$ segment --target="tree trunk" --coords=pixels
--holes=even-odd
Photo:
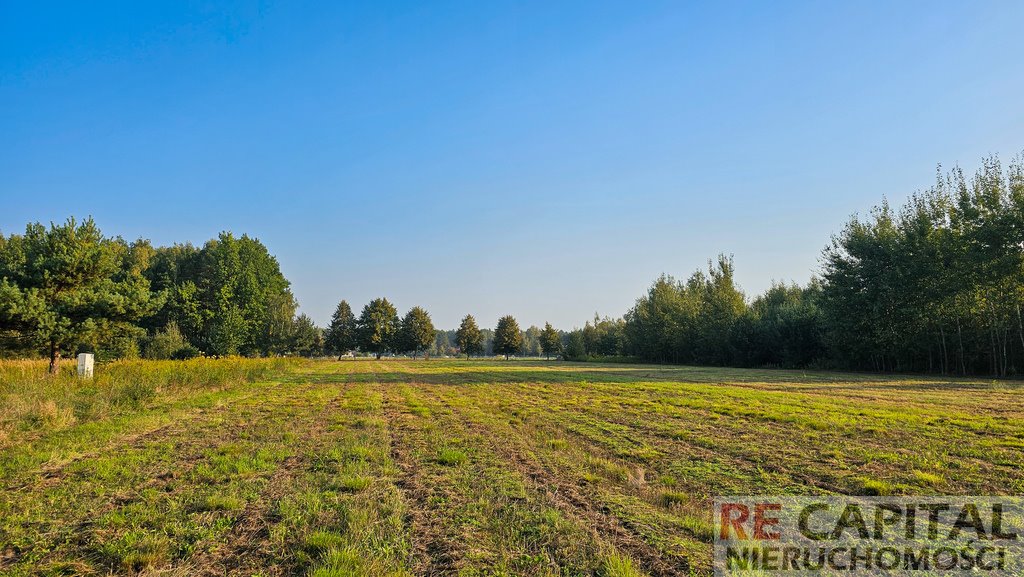
[[[382,358],[382,352],[377,352],[376,355],[376,359],[379,360]]]
[[[1022,350],[1024,350],[1024,322],[1022,319],[1020,304],[1018,303],[1016,307],[1018,319],[1018,332],[1022,347]]]
[[[940,329],[942,345],[941,349],[942,351],[942,359],[941,366],[942,374],[945,375],[948,373],[948,354],[944,329],[944,328],[940,323]]]
[[[60,352],[55,342],[51,341],[50,346],[50,353],[49,372],[51,375],[55,375],[59,373]]]
[[[957,317],[958,348],[959,350],[960,374],[965,376],[966,372],[964,352],[962,334],[962,328],[960,318],[958,315]]]

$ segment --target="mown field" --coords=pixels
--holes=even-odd
[[[716,495],[836,493],[871,494],[1024,494],[1024,396],[1018,383],[770,371],[523,361],[381,361],[197,360],[182,362],[126,362],[100,367],[95,381],[45,377],[43,364],[28,362],[0,362],[0,575],[214,575],[425,576],[429,575],[630,576],[706,575],[710,572],[711,498]]]

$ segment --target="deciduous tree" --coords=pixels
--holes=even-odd
[[[414,358],[418,357],[419,352],[428,349],[436,340],[435,330],[429,314],[422,308],[417,306],[410,309],[402,321],[400,341],[405,352],[411,352]]]
[[[483,335],[472,315],[468,315],[462,320],[459,328],[456,333],[456,343],[459,348],[460,352],[466,354],[468,359],[472,354],[483,352]]]
[[[386,298],[376,298],[365,306],[357,322],[357,335],[359,346],[363,351],[375,354],[379,360],[385,352],[392,350],[399,332],[400,322],[396,309]]]
[[[509,315],[500,318],[495,329],[494,340],[494,351],[498,354],[504,354],[507,360],[509,355],[518,353],[522,344],[522,335],[517,322],[513,316]]]

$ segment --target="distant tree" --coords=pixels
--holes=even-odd
[[[435,331],[436,337],[431,349],[430,354],[440,356],[447,356],[452,354],[453,350],[453,346],[452,344],[455,331],[448,331],[439,329]]]
[[[340,357],[357,346],[357,321],[347,301],[343,300],[337,306],[325,335],[325,350]]]
[[[520,351],[523,356],[539,357],[542,353],[541,334],[541,329],[535,326],[531,326],[522,333]]]
[[[574,330],[569,334],[563,355],[566,360],[581,360],[586,358],[586,353],[584,337],[582,330]]]
[[[550,323],[545,323],[545,326],[540,336],[540,340],[542,349],[547,358],[550,359],[552,355],[557,355],[561,350],[561,337],[558,332],[554,329]]]
[[[58,371],[61,354],[80,343],[104,334],[114,334],[118,326],[131,327],[133,323],[155,311],[163,298],[151,292],[149,281],[141,274],[147,263],[141,252],[152,252],[147,243],[128,244],[121,239],[104,238],[91,217],[80,224],[72,218],[60,225],[29,224],[23,236],[13,235],[0,244],[0,327],[18,332],[34,345],[44,347],[49,354],[51,374]]]
[[[309,357],[317,356],[322,351],[323,345],[323,333],[307,315],[301,314],[295,319],[291,333],[291,350],[302,356]]]
[[[436,336],[434,326],[428,313],[422,308],[417,306],[410,309],[402,321],[400,335],[403,352],[411,352],[415,359],[421,350],[427,350],[435,342]]]
[[[379,360],[385,352],[392,350],[399,333],[400,323],[396,308],[385,298],[379,298],[373,300],[365,306],[357,322],[357,337],[359,346],[364,352],[374,353]]]
[[[496,327],[494,337],[494,351],[498,354],[504,354],[507,360],[511,354],[516,354],[520,350],[522,343],[522,335],[519,327],[514,317],[509,315],[500,318]]]
[[[483,336],[473,316],[468,314],[462,321],[460,327],[456,333],[456,343],[460,351],[467,355],[467,360],[473,353],[479,353],[483,351]]]

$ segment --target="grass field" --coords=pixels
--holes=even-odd
[[[31,362],[0,362],[0,575],[69,575],[74,574],[395,576],[424,575],[639,576],[706,575],[710,568],[711,498],[716,495],[771,494],[1023,494],[1024,486],[1024,397],[1020,384],[797,372],[518,361],[311,361],[201,359],[184,362],[126,362],[100,367],[94,382],[45,378],[43,365]]]

